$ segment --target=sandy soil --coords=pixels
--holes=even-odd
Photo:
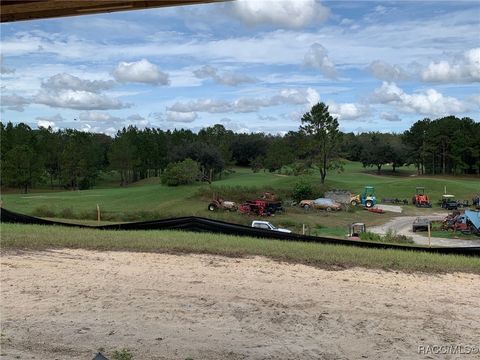
[[[72,250],[10,254],[2,254],[1,287],[2,359],[91,359],[97,350],[103,348],[107,354],[115,349],[128,348],[139,359],[354,359],[396,359],[439,358],[418,355],[418,345],[466,344],[478,346],[480,327],[478,319],[480,300],[480,275],[454,274],[433,276],[357,269],[329,271],[306,266],[280,263],[259,257],[240,259],[203,255],[178,255]]]

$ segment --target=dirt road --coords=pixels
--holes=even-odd
[[[180,255],[72,250],[3,254],[1,261],[1,290],[2,359],[91,359],[98,349],[103,349],[107,355],[118,349],[129,348],[135,359],[319,359],[400,359],[429,358],[418,355],[418,346],[440,344],[464,344],[477,345],[480,326],[478,321],[479,275],[455,274],[433,276],[357,269],[329,271],[306,266],[280,263],[259,257],[239,259],[204,255]]]
[[[427,245],[429,244],[429,240],[427,236],[417,234],[412,231],[412,224],[417,216],[400,216],[392,219],[383,225],[369,228],[368,231],[383,235],[390,229],[394,230],[398,234],[399,234],[411,237],[416,244]],[[431,242],[432,246],[451,246],[455,247],[460,246],[480,246],[480,240],[471,240],[451,239],[432,237]],[[447,214],[437,214],[439,215],[423,216],[433,221],[443,220]]]

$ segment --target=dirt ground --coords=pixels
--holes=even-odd
[[[239,259],[205,255],[178,255],[124,252],[101,252],[78,250],[52,251],[3,254],[1,261],[1,359],[91,359],[99,348],[107,354],[123,348],[129,349],[136,359],[394,359],[440,358],[436,355],[418,355],[419,346],[452,344],[478,346],[480,330],[478,318],[480,300],[480,276],[469,274],[429,275],[376,271],[356,268],[342,271],[330,271],[307,266],[280,263],[259,257]],[[459,355],[441,357],[453,359]]]

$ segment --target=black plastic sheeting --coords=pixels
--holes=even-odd
[[[239,236],[245,236],[269,239],[322,243],[372,248],[391,249],[398,249],[403,250],[445,254],[457,254],[475,256],[480,256],[480,247],[434,247],[430,248],[426,247],[376,243],[374,242],[346,240],[324,237],[310,236],[291,233],[285,233],[249,227],[247,226],[199,217],[192,216],[150,221],[115,224],[111,225],[92,226],[51,221],[13,212],[5,209],[1,209],[1,222],[12,223],[66,226],[70,227],[85,228],[104,230],[180,230],[196,232],[204,232],[215,233]]]

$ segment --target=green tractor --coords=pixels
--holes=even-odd
[[[353,206],[360,204],[366,207],[367,208],[373,208],[377,203],[377,202],[373,186],[365,186],[365,187],[364,191],[360,194],[352,197],[350,203]]]

